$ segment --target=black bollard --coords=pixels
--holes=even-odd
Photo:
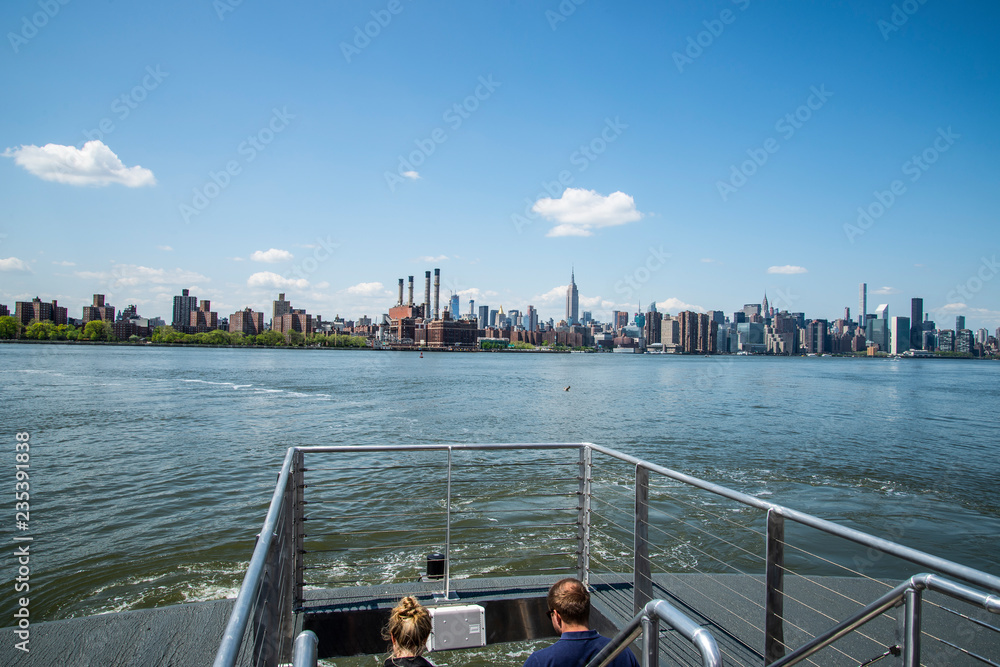
[[[444,578],[445,572],[445,555],[440,553],[435,552],[427,555],[427,578],[431,580],[439,580]]]

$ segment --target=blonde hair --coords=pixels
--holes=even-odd
[[[427,609],[422,606],[413,596],[406,596],[392,609],[389,621],[383,632],[383,639],[394,641],[393,654],[397,657],[404,655],[420,656],[426,648],[426,643],[432,629],[431,617]]]

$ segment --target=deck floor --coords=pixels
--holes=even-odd
[[[8,639],[0,645],[0,666],[23,667],[195,667],[211,665],[234,601],[222,600],[32,624],[29,654],[15,649],[12,627],[1,632]],[[726,665],[762,665],[763,635],[763,580],[750,575],[656,575],[654,596],[666,599],[711,631],[722,650]],[[948,645],[953,644],[1000,663],[1000,634],[995,629],[1000,618],[937,594],[927,594],[923,620],[924,630],[922,664],[955,667],[991,665]],[[883,583],[859,578],[823,577],[786,577],[785,641],[795,647],[858,609],[857,602],[868,603],[887,590]],[[308,604],[334,611],[389,608],[403,595],[416,594],[426,603],[434,586],[413,583],[348,589],[307,591]],[[873,658],[898,641],[898,622],[886,617],[864,627],[861,634],[848,636],[804,663],[834,667],[856,665]],[[460,602],[507,598],[538,599],[557,577],[514,577],[453,582]],[[609,636],[632,615],[631,581],[621,575],[606,575],[591,582],[598,588],[593,598],[597,629]],[[700,665],[697,654],[686,642],[667,629],[661,629],[661,664]],[[518,621],[544,629],[548,621],[540,611],[539,618]],[[898,660],[885,660],[876,665],[900,664]],[[968,621],[952,612],[958,612],[976,620]]]

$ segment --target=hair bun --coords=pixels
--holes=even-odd
[[[399,615],[408,618],[417,616],[423,609],[417,600],[411,596],[405,596],[400,602],[397,608],[399,611]]]

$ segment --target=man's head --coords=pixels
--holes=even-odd
[[[565,578],[555,583],[550,589],[547,596],[547,602],[551,617],[555,611],[561,619],[563,625],[570,626],[582,626],[589,627],[590,603],[590,596],[585,586],[579,580],[572,578]]]

